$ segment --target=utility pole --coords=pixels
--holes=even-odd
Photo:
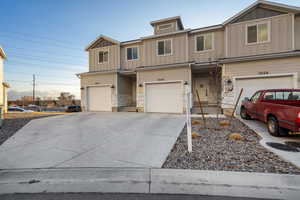
[[[33,74],[33,90],[32,97],[34,106],[35,104],[35,89],[36,83],[34,82],[36,82],[35,78],[35,74]]]

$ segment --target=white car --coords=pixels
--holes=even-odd
[[[26,110],[20,107],[8,107],[8,112],[35,112],[31,110]]]

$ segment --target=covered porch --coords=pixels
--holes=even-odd
[[[136,72],[129,71],[129,72],[123,71],[125,72],[119,72],[118,77],[118,111],[131,112],[136,112],[136,83],[137,85],[136,78]]]
[[[203,106],[204,113],[210,114],[221,113],[221,108],[220,104],[221,100],[221,79],[222,71],[220,66],[216,63],[207,63],[203,64],[194,64],[191,66],[192,88],[193,109],[192,110],[193,113],[200,113],[200,109],[199,98],[202,108]],[[198,95],[196,94],[198,90]]]

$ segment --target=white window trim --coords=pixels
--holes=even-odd
[[[105,49],[100,49],[98,52],[97,50],[98,53],[98,57],[97,55],[98,60],[98,64],[104,64],[109,63],[110,55],[109,49],[107,48]],[[103,52],[107,51],[108,53],[108,60],[104,62],[100,62],[99,59],[99,53],[102,51]]]
[[[173,39],[165,39],[161,40],[157,40],[156,45],[156,55],[159,56],[171,56],[173,53]],[[158,52],[158,43],[162,41],[164,41],[164,44],[166,40],[167,42],[168,40],[171,41],[171,53],[167,54],[165,54],[165,50],[164,48],[164,53],[163,55],[159,55]],[[164,46],[164,47],[165,48],[165,44]]]
[[[126,47],[125,52],[126,50],[125,56],[125,60],[129,62],[132,61],[140,60],[139,59],[139,46],[129,46],[131,47]],[[134,59],[128,60],[127,53],[127,49],[130,48],[137,48],[137,59]]]
[[[246,24],[245,37],[245,44],[248,45],[254,45],[259,44],[270,43],[271,41],[271,21],[263,21],[254,23],[248,24]],[[268,28],[268,40],[266,41],[258,41],[258,25],[261,24],[267,24]],[[257,42],[249,43],[248,42],[248,27],[251,26],[256,26],[257,28]]]
[[[165,23],[167,24],[163,24],[157,25],[157,30],[159,31],[163,30],[167,30],[173,28],[173,23]],[[166,28],[161,28],[159,27],[163,25],[172,25],[170,27]]]
[[[212,51],[215,49],[214,38],[214,33],[212,32],[213,33],[208,33],[195,35],[194,42],[194,49],[195,53],[202,53]],[[205,35],[209,35],[207,34],[212,34],[212,49],[204,50],[202,50],[198,51],[197,48],[197,38],[201,36],[204,36],[204,48],[205,46]]]

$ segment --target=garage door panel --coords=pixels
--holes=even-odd
[[[285,76],[283,77],[270,77],[254,78],[240,79],[236,79],[236,81],[235,85],[236,85],[235,95],[237,99],[237,97],[241,89],[243,88],[243,92],[241,96],[241,98],[239,102],[237,112],[239,112],[239,108],[243,99],[246,97],[251,98],[255,92],[259,90],[272,89],[276,89],[293,88],[294,83],[293,80],[293,76]],[[236,103],[236,98],[235,101]]]
[[[149,112],[174,113],[182,113],[183,111],[183,93],[182,84],[180,83],[161,83],[157,84],[146,84],[146,111]]]
[[[89,87],[88,90],[88,103],[89,111],[111,111],[111,88],[109,87]]]

